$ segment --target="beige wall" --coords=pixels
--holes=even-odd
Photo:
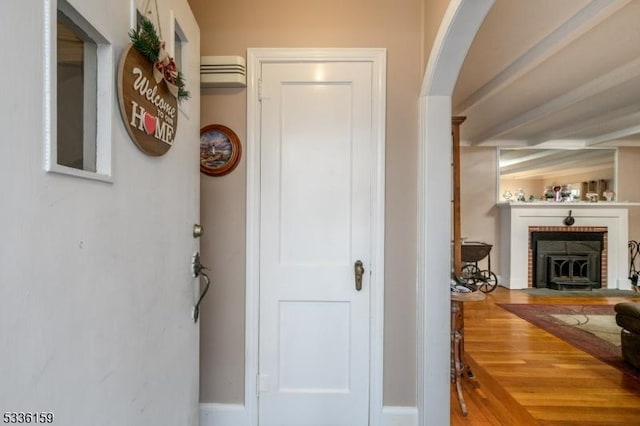
[[[631,201],[640,202],[640,148],[630,147],[619,148],[618,163],[618,180],[616,200],[620,201]],[[640,241],[640,207],[629,208],[629,239]]]
[[[491,254],[492,268],[494,272],[499,270],[499,211],[495,208],[496,180],[497,166],[496,161],[496,147],[461,147],[461,223],[462,235],[471,240],[479,240],[494,244]],[[640,202],[640,187],[638,183],[640,159],[640,148],[628,147],[619,149],[618,162],[618,179],[616,201],[623,201]],[[631,207],[629,211],[629,239],[640,240],[640,207]],[[515,184],[508,187],[513,193],[520,187]],[[585,180],[585,176],[574,176],[567,179]],[[603,175],[602,179],[608,179],[609,175]],[[543,180],[542,187],[547,184]]]
[[[496,148],[488,147],[461,147],[461,235],[469,241],[482,241],[494,246],[491,251],[491,268],[496,274],[499,269],[499,223],[499,213],[496,203],[497,183],[496,179],[497,163]],[[486,267],[486,263],[481,263],[481,266]]]
[[[423,68],[426,68],[426,63],[429,57],[429,53],[434,41],[447,8],[449,4],[449,0],[424,0],[424,26],[425,26],[423,34],[423,49],[425,52],[423,64]]]
[[[247,47],[383,47],[387,49],[387,93],[386,216],[384,405],[416,406],[415,286],[416,252],[416,164],[418,129],[418,100],[423,70],[422,0],[379,0],[375,2],[364,0],[327,0],[323,2],[301,2],[297,0],[238,0],[227,2],[213,2],[206,0],[189,0],[201,30],[201,55],[245,55]],[[202,221],[205,226],[205,235],[202,240],[203,262],[211,268],[214,284],[203,308],[201,328],[201,402],[240,403],[244,400],[244,315],[246,166],[244,156],[239,166],[231,175],[218,178],[202,176]],[[201,125],[217,123],[233,128],[244,143],[246,136],[246,91],[238,89],[207,89],[202,92]]]
[[[385,334],[385,405],[415,406],[415,261],[417,101],[424,65],[447,5],[448,0],[380,0],[374,3],[363,0],[342,1],[334,0],[310,4],[293,0],[213,2],[205,0],[188,0],[201,28],[202,55],[245,55],[247,47],[384,47],[388,49],[387,108],[387,166]],[[202,221],[206,228],[202,249],[204,263],[211,268],[214,285],[204,304],[201,323],[201,402],[242,403],[244,399],[244,317],[246,165],[244,155],[238,167],[232,174],[220,178],[202,177]],[[496,148],[462,148],[462,234],[472,240],[482,240],[493,244],[492,269],[499,270],[498,212],[495,207],[496,181]],[[224,124],[235,130],[243,143],[246,138],[246,93],[244,89],[205,89],[202,93],[202,125],[215,123]],[[640,200],[640,186],[625,177],[637,175],[634,171],[640,159],[640,149],[629,149],[621,157],[619,199]],[[630,235],[640,235],[640,209],[632,209],[630,217]]]

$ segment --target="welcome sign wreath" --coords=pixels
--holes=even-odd
[[[185,90],[183,74],[177,69],[175,61],[165,50],[165,44],[156,33],[153,23],[148,18],[143,18],[140,28],[137,32],[133,30],[129,33],[131,43],[122,55],[118,73],[118,95],[121,113],[128,132],[135,144],[145,153],[152,156],[160,156],[166,153],[173,144],[178,125],[177,103],[189,98],[189,92]]]

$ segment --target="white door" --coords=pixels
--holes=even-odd
[[[0,145],[0,279],[0,404],[3,412],[37,413],[26,423],[53,419],[53,424],[69,426],[198,425],[199,325],[192,322],[191,313],[196,295],[196,283],[191,274],[191,257],[200,244],[192,235],[192,226],[199,221],[199,30],[186,0],[158,1],[163,38],[171,41],[174,18],[185,37],[182,67],[191,97],[177,113],[178,125],[173,147],[162,157],[148,157],[137,148],[127,134],[117,105],[115,69],[127,42],[127,32],[135,19],[131,7],[145,2],[135,0],[67,0],[70,5],[103,36],[109,45],[100,77],[103,90],[99,97],[110,106],[100,118],[107,124],[99,132],[108,134],[109,150],[113,157],[109,182],[44,171],[43,160],[45,156],[44,140],[55,128],[56,114],[48,115],[45,81],[57,84],[48,72],[56,69],[56,0],[0,2],[0,40],[15,40],[16,34],[30,33],[18,43],[6,43],[5,52],[15,70],[11,84],[4,84],[0,113],[3,141]],[[51,32],[51,43],[42,43],[47,30]],[[52,51],[51,63],[47,63],[45,52]]]
[[[319,62],[315,63],[272,63],[262,65],[260,232],[259,397],[259,425],[266,426],[342,425],[355,426],[368,424],[369,408],[370,324],[371,197],[372,137],[372,64],[368,62]],[[355,263],[361,260],[364,270],[361,288],[356,288]]]

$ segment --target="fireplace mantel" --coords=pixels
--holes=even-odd
[[[500,208],[521,209],[534,209],[538,208],[561,209],[584,208],[596,208],[600,209],[613,208],[621,208],[636,207],[640,206],[640,202],[614,202],[616,201],[608,202],[604,201],[596,202],[585,202],[581,201],[567,202],[549,202],[545,201],[523,202],[512,201],[510,202],[499,202],[495,204]]]
[[[563,223],[570,211],[575,220],[574,227],[606,227],[608,235],[607,250],[608,255],[606,288],[631,289],[628,275],[628,207],[640,205],[639,203],[600,202],[596,203],[578,202],[565,203],[547,202],[512,202],[510,203],[498,203],[500,210],[500,284],[512,289],[520,289],[529,287],[528,261],[529,227],[543,226],[571,228]]]

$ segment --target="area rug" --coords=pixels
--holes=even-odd
[[[546,288],[527,288],[518,290],[531,296],[538,297],[623,297],[625,298],[640,299],[640,293],[632,290],[605,289],[582,290],[562,291]]]
[[[575,305],[553,304],[498,304],[504,309],[520,317],[593,356],[609,364],[640,381],[640,371],[625,363],[622,357],[620,345],[620,328],[615,322],[615,316],[614,305]]]

